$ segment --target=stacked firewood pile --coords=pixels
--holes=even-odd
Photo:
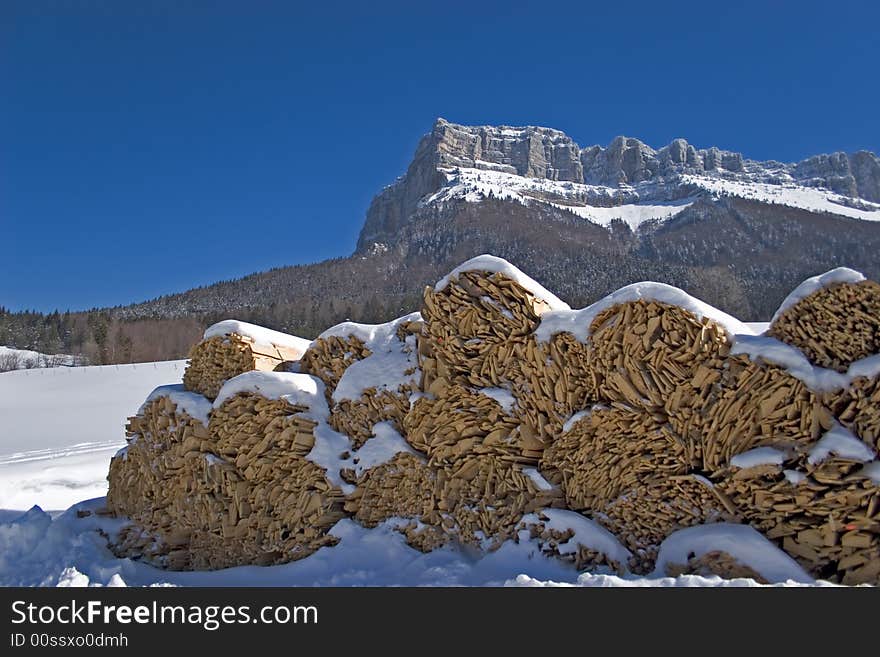
[[[863,377],[847,390],[831,395],[811,390],[807,383],[763,358],[729,354],[733,338],[716,323],[679,308],[646,300],[618,303],[591,315],[587,340],[588,361],[596,381],[596,407],[575,422],[546,449],[540,466],[544,475],[563,489],[568,506],[592,516],[618,536],[632,550],[631,569],[640,573],[651,569],[660,543],[675,530],[718,520],[748,522],[766,533],[814,574],[846,582],[868,581],[879,576],[868,565],[880,547],[880,538],[863,530],[880,527],[877,483],[862,471],[862,461],[831,460],[820,465],[809,463],[809,453],[833,426],[836,415],[873,446],[875,442],[873,405],[874,379]],[[731,465],[737,456],[762,447],[785,456],[776,464],[744,468]],[[817,527],[829,521],[838,533],[828,533],[823,551],[803,541],[818,541]],[[817,472],[821,483],[803,483],[812,491],[795,493],[789,478],[812,482]],[[845,523],[834,525],[830,518],[851,518],[848,531],[863,531],[843,541]],[[706,568],[706,563],[693,563],[689,568]]]
[[[538,286],[524,285],[502,271],[463,271],[444,280],[442,287],[425,289],[422,313],[426,324],[419,344],[420,364],[423,372],[422,389],[428,392],[453,382],[480,388],[499,388],[509,390],[517,400],[512,413],[521,424],[521,433],[529,433],[542,444],[535,447],[537,451],[556,437],[567,418],[594,397],[595,385],[584,346],[566,334],[555,335],[546,345],[536,340],[535,331],[545,313],[556,310],[567,310],[568,306]]]
[[[445,466],[429,466],[416,456],[401,453],[388,462],[366,471],[357,482],[357,488],[345,506],[357,520],[369,527],[391,518],[409,518],[415,521],[412,531],[405,532],[410,544],[423,550],[429,550],[453,540],[490,550],[499,547],[503,541],[515,537],[524,515],[558,503],[558,492],[541,490],[521,469],[492,455],[472,456]]]
[[[205,333],[205,338],[194,346],[190,353],[189,362],[184,374],[183,383],[186,389],[214,399],[225,382],[240,374],[251,371],[283,371],[286,364],[298,361],[302,356],[309,341],[304,340],[240,322],[228,321],[211,326]],[[256,336],[248,333],[247,328],[258,329]]]
[[[577,421],[546,450],[542,462],[542,471],[563,489],[568,507],[590,514],[601,522],[634,553],[629,566],[636,572],[651,571],[660,543],[675,530],[712,521],[733,519],[733,510],[720,499],[713,484],[702,476],[692,474],[692,447],[685,438],[676,434],[670,425],[641,410],[599,406]]]
[[[543,490],[523,471],[523,465],[537,464],[545,445],[534,429],[515,415],[516,398],[510,390],[523,379],[516,351],[537,347],[532,335],[541,315],[559,300],[542,298],[503,273],[486,271],[463,271],[437,288],[425,289],[422,317],[424,321],[418,346],[424,395],[414,400],[403,420],[403,436],[425,459],[402,457],[365,473],[358,482],[357,499],[350,504],[357,517],[370,524],[389,517],[412,517],[462,542],[494,547],[517,534],[523,515],[560,503],[558,490]],[[411,490],[418,498],[401,502],[394,490]]]
[[[735,468],[719,484],[741,512],[743,519],[779,545],[814,576],[847,584],[876,583],[880,580],[880,491],[875,474],[873,481],[863,461],[871,456],[866,452],[861,458],[834,455],[819,461],[808,456],[782,457],[775,463],[765,463],[739,469]]]
[[[128,446],[111,460],[109,475],[110,487],[107,498],[108,510],[127,516],[136,524],[122,533],[120,542],[112,547],[118,554],[138,558],[142,557],[173,569],[182,569],[202,564],[202,559],[187,548],[193,542],[207,547],[214,534],[202,531],[202,524],[194,518],[205,511],[214,512],[218,517],[226,514],[229,500],[214,496],[214,485],[207,475],[212,468],[205,459],[202,444],[210,441],[210,435],[205,425],[182,410],[168,397],[160,397],[146,403],[139,415],[130,418],[127,428]],[[217,536],[217,547],[223,549],[223,534]],[[188,493],[193,504],[183,502]]]
[[[618,402],[642,409],[649,413],[663,410],[673,394],[693,390],[693,395],[698,395],[711,380],[729,350],[729,339],[723,328],[711,320],[698,318],[692,313],[673,305],[647,300],[639,300],[617,304],[598,314],[590,325],[591,364],[597,378],[597,399],[608,402]]]
[[[862,440],[880,453],[880,374],[871,377],[861,376],[856,378],[850,386],[838,392],[827,394],[825,398],[829,408],[839,422],[850,429]]]
[[[404,420],[405,433],[411,445],[428,456],[430,465],[448,465],[470,456],[493,455],[506,462],[536,464],[543,450],[543,445],[531,432],[528,427],[520,424],[515,417],[507,413],[497,400],[479,391],[474,391],[460,384],[436,385],[443,379],[438,379],[433,387],[434,393],[416,400]]]
[[[112,459],[109,477],[108,509],[131,518],[138,527],[125,532],[113,548],[119,554],[148,560],[171,569],[212,569],[248,563],[267,565],[301,558],[336,540],[326,531],[343,516],[343,493],[328,482],[323,469],[304,458],[314,446],[316,422],[307,417],[309,406],[244,392],[231,396],[211,411],[208,426],[178,410],[171,398],[163,395],[147,404],[140,414],[130,419],[126,452]]]
[[[575,311],[503,261],[480,258],[425,291],[422,310],[384,325],[341,324],[320,335],[303,354],[264,354],[254,340],[235,333],[209,336],[194,348],[184,385],[212,399],[220,395],[207,423],[186,414],[168,397],[156,397],[130,422],[128,451],[112,461],[108,505],[143,529],[124,532],[115,549],[173,568],[212,568],[241,563],[277,563],[304,556],[334,540],[327,530],[345,514],[368,527],[392,520],[411,545],[427,551],[455,540],[485,550],[525,537],[580,567],[604,566],[616,571],[651,572],[663,541],[678,530],[720,521],[750,524],[815,575],[844,583],[880,582],[880,468],[875,460],[880,441],[880,368],[869,357],[880,351],[880,285],[857,280],[814,286],[783,309],[773,321],[768,338],[742,338],[744,325],[675,289],[653,283],[628,286],[585,310]],[[576,531],[534,519],[570,508],[597,523],[617,538],[626,557],[616,561],[593,545],[568,546]],[[247,371],[278,368],[301,372],[267,374],[266,382],[299,376],[317,384],[315,397],[273,395],[261,388],[238,385],[232,395],[220,391],[225,381]],[[754,577],[756,573],[719,548],[674,567],[678,572]],[[779,351],[800,349],[815,367],[808,373]]]
[[[837,283],[823,287],[797,302],[776,317],[769,327],[767,334],[800,349],[812,363],[824,368],[845,372],[851,363],[866,357],[880,353],[880,284],[871,281]]]
[[[300,370],[320,378],[324,384],[328,402],[331,406],[330,425],[337,431],[350,437],[356,449],[373,435],[373,426],[379,422],[388,421],[401,433],[403,419],[410,406],[409,396],[418,390],[417,361],[417,338],[423,326],[419,313],[413,313],[383,325],[372,326],[347,323],[334,327],[317,338],[303,356]],[[398,365],[402,380],[390,382],[372,379],[366,386],[354,386],[358,394],[352,398],[337,394],[337,388],[351,364],[369,359],[375,362],[375,367],[360,376],[376,378],[376,371],[391,376],[387,362]],[[376,352],[359,336],[367,336]]]
[[[693,447],[692,464],[713,477],[723,470],[735,455],[762,446],[771,446],[803,453],[826,430],[831,428],[832,415],[821,402],[821,396],[809,390],[804,383],[781,368],[769,363],[752,361],[745,354],[727,357],[720,367],[697,373],[690,386],[696,394],[694,398],[683,400],[679,390],[674,392],[666,406],[670,409],[670,423],[683,435],[687,435]]]
[[[478,387],[495,387],[518,378],[518,359],[512,357],[514,343],[524,344],[538,326],[541,315],[553,307],[547,300],[539,298],[504,274],[479,271],[465,271],[456,276],[438,291],[429,287],[425,290],[422,313],[425,323],[424,336],[432,357],[422,363],[423,370],[432,372],[433,376],[450,380],[457,379]]]
[[[302,371],[313,375],[321,379],[325,386],[325,391],[328,401],[332,401],[332,394],[347,368],[353,363],[370,356],[371,352],[360,338],[355,335],[342,336],[336,335],[317,337],[303,355],[300,364]]]

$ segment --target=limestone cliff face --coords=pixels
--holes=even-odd
[[[448,183],[448,172],[464,169],[498,172],[530,179],[593,185],[619,191],[608,195],[621,197],[620,191],[641,185],[640,200],[667,200],[681,197],[681,176],[688,175],[749,183],[797,185],[825,189],[852,199],[880,202],[880,159],[873,153],[862,151],[850,155],[841,152],[814,156],[793,164],[745,159],[742,154],[716,148],[698,149],[683,139],[675,139],[668,145],[656,150],[635,138],[619,136],[605,147],[596,145],[582,148],[563,132],[546,127],[467,126],[451,123],[441,118],[436,121],[430,133],[423,137],[405,174],[377,195],[369,208],[357,247],[359,253],[368,252],[374,244],[394,242],[402,227],[412,221],[424,203]]]
[[[873,202],[880,203],[880,158],[875,154],[868,151],[858,151],[848,157],[850,168],[859,197]]]
[[[421,139],[413,159],[404,176],[378,194],[371,204],[358,243],[358,251],[377,241],[383,241],[383,236],[394,235],[415,211],[420,200],[429,193],[437,191],[447,180],[440,169],[459,167],[496,170],[526,177],[565,181],[583,182],[583,171],[580,159],[580,148],[562,132],[541,127],[514,128],[485,126],[477,127],[456,125],[439,118],[430,133]]]

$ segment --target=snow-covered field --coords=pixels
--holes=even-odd
[[[349,519],[341,520],[331,531],[341,542],[300,561],[275,567],[241,567],[209,572],[170,572],[112,555],[98,530],[111,535],[125,522],[93,513],[103,507],[109,458],[124,444],[124,423],[156,386],[180,382],[186,361],[130,365],[32,370],[0,373],[0,585],[118,586],[123,585],[279,586],[447,585],[578,586],[759,586],[749,579],[724,581],[716,577],[682,576],[622,577],[606,573],[578,573],[572,566],[545,555],[523,534],[519,542],[508,541],[497,551],[483,555],[449,546],[424,555],[406,545],[393,520],[368,530]],[[682,554],[727,541],[743,547],[739,557],[770,580],[798,586],[817,584],[791,560],[748,527],[718,525],[671,537],[660,560],[681,560]]]
[[[81,500],[105,495],[107,488],[106,478],[109,459],[125,442],[124,428],[127,417],[134,414],[148,394],[157,386],[181,380],[185,360],[145,364],[31,369],[0,373],[0,510],[26,510],[36,503],[46,510],[63,510]]]

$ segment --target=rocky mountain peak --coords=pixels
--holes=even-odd
[[[880,202],[880,159],[873,153],[862,151],[849,155],[842,152],[814,156],[793,164],[745,159],[742,154],[714,147],[699,149],[681,137],[656,150],[638,139],[624,136],[615,137],[607,146],[593,145],[582,148],[563,131],[539,126],[465,126],[437,118],[430,133],[422,138],[406,174],[379,194],[372,203],[358,243],[358,252],[364,253],[375,242],[383,243],[398,233],[424,200],[448,184],[455,171],[483,171],[541,181],[567,182],[607,189],[606,195],[613,198],[633,197],[636,201],[654,200],[664,202],[681,198],[687,177],[755,185],[790,185],[824,189],[851,199]]]

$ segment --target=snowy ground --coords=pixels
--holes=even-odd
[[[107,488],[106,478],[109,459],[125,442],[124,428],[127,417],[134,414],[148,394],[157,386],[181,381],[185,360],[143,364],[33,369],[0,373],[0,510],[26,510],[36,504],[47,510],[64,510],[78,501],[105,495]]]
[[[519,586],[663,587],[760,586],[751,579],[723,580],[716,577],[684,576],[676,577],[621,577],[605,573],[579,573],[567,564],[540,554],[533,543],[526,540],[505,543],[497,551],[481,556],[450,546],[425,554],[408,547],[390,521],[374,529],[365,529],[349,519],[340,520],[331,532],[341,540],[335,547],[326,547],[300,561],[273,567],[247,566],[207,572],[169,572],[111,555],[96,528],[112,534],[123,522],[90,514],[81,518],[77,515],[102,507],[103,498],[82,503],[55,518],[37,509],[0,525],[0,584],[18,586],[139,586],[162,585],[195,586]],[[780,571],[793,576],[783,581],[785,586],[824,585],[807,579],[795,569]],[[769,565],[780,553],[754,555]]]
[[[621,577],[605,573],[578,573],[572,566],[542,554],[523,532],[522,541],[505,543],[498,551],[483,555],[452,546],[425,555],[407,546],[391,520],[374,529],[365,529],[349,519],[341,520],[331,531],[341,542],[298,562],[272,567],[241,567],[209,572],[168,572],[112,555],[98,529],[112,535],[125,522],[92,513],[103,507],[109,458],[124,442],[124,423],[156,386],[180,382],[185,361],[148,364],[16,371],[0,374],[0,585],[121,586],[175,585],[226,586],[504,585],[519,586],[758,586],[754,581],[696,577]],[[739,543],[748,548],[741,557],[768,570],[769,579],[794,586],[815,584],[797,565],[757,535]],[[717,542],[703,532],[691,538],[684,536],[669,543],[669,555]],[[717,526],[707,531],[752,531],[745,527],[727,529]]]

